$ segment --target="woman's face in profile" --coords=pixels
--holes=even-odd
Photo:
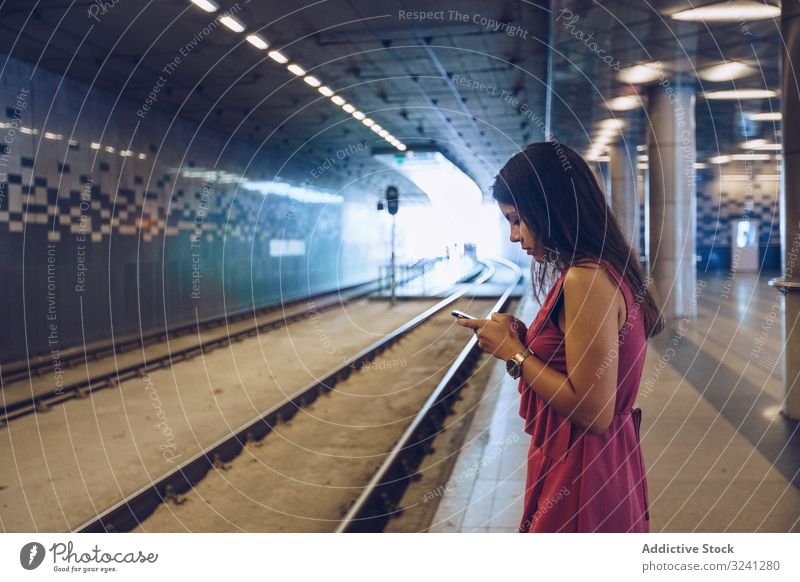
[[[519,242],[521,247],[535,260],[540,263],[545,261],[545,255],[546,251],[541,243],[520,217],[515,206],[499,202],[498,203],[500,210],[510,225],[510,240],[514,243]]]

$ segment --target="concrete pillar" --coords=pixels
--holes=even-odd
[[[635,249],[639,247],[639,203],[637,191],[637,159],[636,144],[621,140],[610,147],[610,161],[609,165],[611,204],[612,211],[618,222],[628,243]]]
[[[695,156],[695,90],[693,84],[677,79],[670,79],[650,87],[648,95],[648,197],[646,201],[646,243],[650,274],[664,318],[668,322],[685,317],[696,317],[696,194],[694,168]]]
[[[783,347],[785,351],[784,368],[785,399],[782,413],[790,418],[800,421],[800,133],[796,130],[800,125],[800,22],[800,3],[784,1],[782,5],[781,27],[784,43],[782,47],[782,93],[783,153],[782,186],[780,196],[780,217],[783,276],[769,282],[783,291],[782,330]]]

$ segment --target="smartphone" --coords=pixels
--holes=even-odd
[[[457,310],[453,310],[451,314],[452,314],[453,317],[460,319],[478,319],[477,317],[469,314],[462,311]]]

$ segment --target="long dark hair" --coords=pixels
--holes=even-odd
[[[643,314],[646,336],[651,337],[663,331],[664,323],[637,256],[624,236],[591,169],[581,156],[570,148],[557,142],[543,142],[528,145],[508,161],[496,177],[493,188],[493,196],[498,201],[515,207],[521,219],[550,253],[550,258],[542,264],[535,261],[534,294],[540,301],[555,276],[580,260],[605,260],[617,270],[628,283]]]

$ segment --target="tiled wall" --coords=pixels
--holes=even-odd
[[[136,116],[137,104],[0,55],[5,67],[0,78],[0,272],[0,303],[3,307],[3,337],[27,340],[1,343],[0,360],[7,361],[60,350],[86,342],[184,323],[373,278],[382,259],[387,229],[377,221],[364,220],[373,200],[354,190],[335,196],[317,190],[264,187],[283,161],[266,152],[252,157],[258,145],[235,139],[153,109],[144,120]],[[303,168],[298,168],[295,183],[302,184]]]
[[[697,244],[698,254],[702,257],[698,268],[712,270],[718,269],[727,271],[731,265],[731,226],[737,220],[744,218],[759,221],[759,239],[761,266],[763,270],[774,270],[780,268],[780,227],[778,190],[779,182],[758,180],[758,174],[754,174],[752,182],[721,180],[710,178],[699,182],[697,193],[698,212],[697,225]]]
[[[759,221],[759,237],[762,270],[774,270],[780,268],[780,232],[778,182],[756,180],[745,188],[743,182],[721,181],[705,176],[699,176],[697,187],[697,224],[696,241],[697,253],[700,257],[698,270],[729,270],[731,263],[731,223],[743,217]],[[640,205],[639,241],[640,254],[644,254],[645,242],[645,209],[643,201]]]

